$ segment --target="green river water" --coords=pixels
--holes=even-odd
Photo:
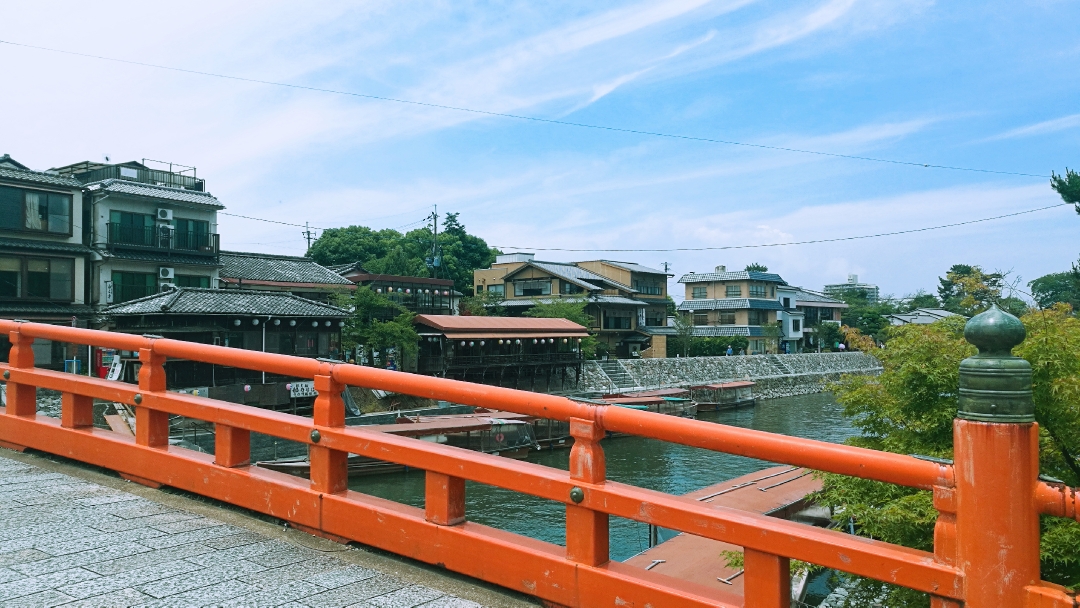
[[[637,437],[619,437],[603,440],[609,479],[672,494],[681,494],[771,466],[772,463]],[[721,412],[704,412],[698,416],[701,420],[794,436],[840,443],[855,432],[843,417],[839,406],[829,393],[759,401],[755,407]],[[466,514],[468,520],[559,545],[564,545],[565,508],[563,504],[467,481]],[[349,485],[354,490],[418,507],[423,507],[424,474],[421,470],[354,478]],[[610,554],[612,559],[622,561],[647,548],[648,530],[645,524],[613,517],[610,523]],[[567,470],[570,449],[531,453],[527,461]]]

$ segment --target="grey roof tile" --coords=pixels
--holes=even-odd
[[[744,309],[769,310],[784,310],[783,304],[775,300],[746,298],[728,298],[722,299],[685,300],[679,305],[678,310],[682,311],[705,310],[721,310]]]
[[[623,304],[642,307],[648,306],[648,303],[633,299],[619,296],[597,295],[592,295],[582,299],[589,303],[616,304]],[[520,298],[503,300],[500,306],[519,307],[532,306],[538,302],[548,304],[573,298],[543,297],[537,298]]]
[[[206,192],[202,192],[117,179],[107,179],[102,181],[86,184],[85,188],[93,192],[104,192],[113,193],[196,204],[217,209],[226,208],[214,196]]]
[[[86,316],[92,313],[91,307],[80,304],[17,302],[0,303],[0,317],[7,318],[12,318],[18,315],[43,315],[66,316]]]
[[[91,249],[80,243],[74,243],[57,241],[0,237],[0,248],[19,249],[33,251],[54,252],[58,252],[78,254],[88,254],[93,253]]]
[[[243,280],[317,284],[331,284],[351,286],[352,282],[330,269],[320,265],[305,257],[283,256],[253,253],[222,251],[219,256],[223,266],[219,274],[224,279],[239,279]]]
[[[171,314],[178,315],[258,315],[340,318],[348,317],[349,313],[341,308],[306,299],[283,292],[255,291],[231,289],[181,288],[106,307],[103,312],[116,316],[123,315]]]
[[[613,280],[572,264],[537,261],[527,262],[523,267],[531,265],[550,273],[559,278],[565,279],[591,290],[602,290],[604,284],[609,284],[627,291],[634,291],[630,287]]]
[[[732,336],[761,337],[765,336],[763,328],[756,326],[695,326],[693,329],[693,336],[698,337],[721,337]]]
[[[158,263],[167,265],[172,264],[203,266],[220,266],[216,256],[207,256],[178,253],[174,251],[135,250],[119,249],[117,250],[100,252],[103,257],[137,261]]]
[[[656,269],[633,263],[609,260],[600,260],[606,263],[634,272],[653,274],[658,274],[668,276],[672,276],[669,274],[662,270]]]
[[[798,304],[818,302],[816,303],[837,304],[848,306],[843,301],[829,296],[823,293],[810,290],[803,288],[795,287],[795,299]]]
[[[772,273],[753,271],[734,271],[732,272],[694,273],[688,273],[682,276],[678,282],[683,283],[748,280],[779,283],[784,285],[788,285],[779,275]]]
[[[81,188],[81,184],[75,179],[70,177],[28,170],[23,170],[6,166],[0,166],[0,179],[34,183],[39,184],[53,186],[59,186],[71,188]]]

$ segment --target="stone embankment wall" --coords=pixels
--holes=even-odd
[[[877,374],[881,372],[881,364],[871,356],[857,352],[843,353],[812,353],[781,355],[752,355],[742,356],[620,360],[619,363],[634,381],[635,386],[615,386],[596,361],[587,361],[579,391],[586,393],[613,393],[671,387],[686,387],[704,384],[749,379],[757,383],[754,395],[759,398],[773,398],[821,392],[826,382],[837,380],[844,373]]]

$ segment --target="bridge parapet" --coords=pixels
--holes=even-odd
[[[0,412],[0,443],[15,447],[29,447],[108,468],[148,485],[170,485],[282,519],[313,533],[360,542],[518,590],[562,606],[789,606],[789,559],[797,559],[927,592],[938,606],[1073,606],[1070,596],[1038,580],[1038,514],[1077,517],[1077,492],[1037,480],[1037,428],[1031,421],[956,420],[957,465],[567,399],[560,397],[350,365],[164,339],[0,320],[14,345],[9,363],[0,367],[9,388],[8,407]],[[672,495],[606,480],[601,438],[610,430],[696,447],[933,491],[939,514],[934,554],[738,510],[701,506]],[[343,385],[352,385],[567,421],[576,440],[567,471],[344,425]],[[736,596],[608,560],[608,518],[612,515],[746,547],[746,596]],[[162,367],[172,357],[312,379],[319,393],[311,418],[165,391]],[[563,503],[567,511],[565,548],[468,522],[465,507],[465,479]],[[35,337],[137,351],[143,365],[136,385],[34,368],[30,344]],[[348,453],[397,463],[426,471],[425,509],[417,509],[347,489]],[[252,431],[309,445],[311,466],[310,481],[249,465]],[[217,431],[214,456],[167,444],[167,421],[170,413],[211,423]],[[88,413],[93,397],[127,404],[136,410],[136,438],[90,426]],[[37,415],[34,394],[39,387],[63,392],[60,420]],[[985,556],[987,545],[1004,557]],[[1003,566],[1020,576],[1001,576]]]

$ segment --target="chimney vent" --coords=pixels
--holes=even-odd
[[[723,273],[726,272],[726,266],[724,265],[717,265],[715,268],[715,272],[719,273]]]

